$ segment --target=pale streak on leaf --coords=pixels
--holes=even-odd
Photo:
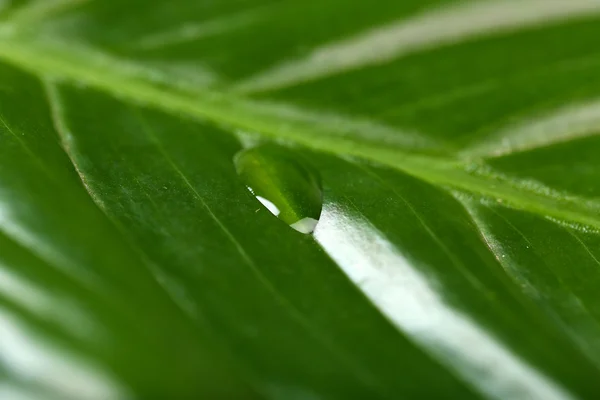
[[[116,69],[129,79],[142,79],[175,88],[191,91],[195,88],[203,88],[218,81],[219,77],[216,73],[201,63],[174,62],[173,60],[159,59],[143,63],[117,57],[77,43],[65,43],[53,38],[44,38],[42,46],[49,48],[56,46],[64,51],[64,55],[71,54],[80,59],[87,59],[97,70],[97,75],[101,77],[106,70]],[[39,75],[47,77],[53,75],[48,71]],[[86,84],[85,80],[80,83]]]
[[[255,92],[279,89],[365,67],[380,64],[406,55],[476,38],[532,27],[541,26],[569,19],[600,13],[600,0],[485,0],[481,1],[460,2],[423,13],[406,20],[402,20],[367,31],[346,39],[329,43],[317,48],[305,58],[284,62],[254,76],[239,84],[237,90],[244,92]]]
[[[86,361],[52,345],[46,339],[32,335],[30,330],[14,316],[0,308],[0,364],[8,368],[14,375],[31,381],[60,398],[78,398],[90,400],[121,399],[128,398],[128,394],[123,387],[102,370]]]
[[[74,261],[60,249],[33,229],[23,224],[18,215],[13,215],[13,202],[10,201],[11,195],[0,191],[0,198],[7,200],[5,203],[0,202],[0,233],[2,233],[21,246],[27,249],[36,256],[57,269],[77,279],[77,281],[86,287],[96,290],[104,284],[99,283],[97,275],[88,271],[82,271],[78,264]]]
[[[266,135],[276,139],[297,141],[301,138],[301,144],[317,147],[324,141],[336,140],[336,147],[341,147],[336,138],[347,140],[355,149],[369,143],[402,149],[438,149],[444,147],[444,143],[430,139],[416,132],[400,129],[371,120],[351,117],[322,111],[318,112],[288,105],[241,99],[215,92],[194,93],[193,99],[188,93],[165,90],[154,86],[149,81],[158,82],[167,77],[144,74],[131,64],[99,52],[72,45],[68,47],[47,40],[34,52],[28,51],[27,46],[8,44],[5,48],[0,40],[0,58],[17,57],[12,62],[39,75],[52,77],[98,88],[121,97],[129,98],[137,103],[150,104],[172,112],[185,113],[233,127]],[[44,62],[40,54],[52,48],[58,52]],[[78,65],[82,59],[87,61],[85,66]],[[68,58],[69,62],[65,62],[61,57]],[[300,135],[292,132],[302,131]]]
[[[21,400],[66,400],[64,399],[59,399],[46,391],[36,388],[32,388],[30,384],[25,385],[21,383],[19,384],[13,382],[9,383],[0,381],[0,399]]]
[[[315,231],[315,239],[388,319],[428,353],[455,372],[465,381],[486,397],[502,400],[510,398],[556,400],[573,398],[565,389],[537,371],[500,343],[489,333],[481,329],[477,323],[450,306],[439,295],[434,282],[430,281],[407,259],[365,218],[329,203],[324,205],[323,213]]]
[[[158,49],[182,43],[189,42],[215,36],[236,30],[249,25],[256,21],[260,18],[260,13],[255,11],[251,11],[224,18],[220,18],[200,23],[186,23],[170,30],[151,34],[128,44],[128,47],[135,48],[142,50],[149,50]]]
[[[323,138],[327,136],[336,136],[361,139],[370,142],[377,142],[396,147],[411,149],[435,149],[444,147],[444,143],[427,137],[417,132],[388,125],[369,119],[343,115],[323,110],[318,111],[280,103],[239,99],[215,92],[199,91],[198,96],[191,99],[189,104],[196,108],[201,108],[203,98],[224,101],[227,105],[219,104],[217,113],[231,105],[233,99],[239,106],[237,113],[251,115],[253,119],[277,119],[277,133],[280,138],[285,138],[285,132],[296,125],[310,127],[305,131],[318,130]],[[143,65],[120,59],[108,54],[76,45],[65,46],[53,41],[44,41],[44,48],[48,49],[56,46],[64,56],[76,54],[78,60],[87,60],[91,65],[84,70],[87,77],[79,76],[70,80],[95,86],[94,80],[110,84],[110,71],[116,71],[130,82],[138,79],[165,84],[190,91],[190,81],[177,79],[176,74],[167,74],[157,69],[150,69]],[[212,72],[198,68],[197,73],[208,74],[207,84],[218,79]],[[126,83],[120,81],[115,85],[133,94],[137,89],[128,90]],[[160,102],[166,100],[167,96],[164,91],[158,90],[156,95]],[[46,68],[44,75],[56,75]],[[227,111],[228,117],[234,117],[235,113]],[[227,125],[231,125],[231,121],[218,121]],[[34,63],[40,64],[37,58]],[[94,76],[88,75],[95,71]],[[201,114],[202,118],[208,117]]]
[[[268,118],[274,117],[282,122],[287,121],[286,125],[297,124],[312,127],[329,135],[353,139],[357,139],[357,146],[362,139],[366,142],[377,142],[385,145],[402,149],[434,149],[443,148],[445,144],[440,140],[428,138],[418,132],[395,127],[371,119],[349,116],[326,111],[318,111],[280,103],[248,101],[243,100],[239,105],[247,110],[248,114]],[[284,125],[279,129],[281,130],[289,128]]]
[[[483,141],[477,143],[461,152],[462,158],[494,158],[531,150],[594,135],[600,134],[600,99],[597,98],[583,103],[566,105],[544,115],[507,126],[492,134]]]
[[[89,287],[95,288],[98,287],[98,277],[86,271],[81,271],[73,261],[66,255],[49,242],[36,231],[22,222],[20,215],[23,212],[17,208],[20,207],[11,200],[12,195],[10,191],[5,191],[0,185],[0,231],[20,245],[26,248],[38,257],[50,264],[60,269],[77,277],[79,281]],[[22,148],[25,154],[29,156],[39,169],[39,171],[47,176],[52,180],[56,181],[57,177],[50,173],[50,169],[46,167],[43,160],[34,153],[16,131],[10,127],[0,114],[0,123]]]
[[[219,83],[221,79],[215,71],[209,68],[206,64],[196,60],[188,60],[190,61],[167,59],[159,59],[157,60],[147,60],[142,64],[132,64],[132,67],[139,68],[140,73],[144,74],[172,87],[177,87],[188,91],[196,89],[202,90],[212,85]]]
[[[0,262],[0,298],[8,299],[18,305],[26,309],[33,314],[45,320],[51,321],[59,325],[67,332],[83,340],[88,340],[102,333],[103,328],[97,324],[75,303],[67,301],[67,299],[61,299],[57,293],[52,293],[47,289],[28,281],[5,266]]]

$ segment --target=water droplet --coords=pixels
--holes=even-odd
[[[318,222],[322,207],[322,193],[320,179],[316,171],[301,157],[295,154],[290,150],[274,145],[265,145],[240,151],[234,158],[234,163],[238,174],[258,201],[273,214],[299,232],[308,234],[313,232]]]

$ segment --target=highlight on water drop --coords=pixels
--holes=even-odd
[[[238,152],[234,158],[234,162],[237,173],[248,188],[258,201],[273,214],[298,232],[309,234],[313,232],[318,223],[322,208],[322,191],[320,178],[316,170],[310,166],[308,162],[291,150],[275,145],[263,145]]]

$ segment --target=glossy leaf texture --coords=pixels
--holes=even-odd
[[[0,399],[401,399],[595,399],[600,391],[600,151],[600,47],[600,0],[472,0],[468,1],[228,0],[216,1],[102,0],[22,0],[0,2]],[[288,226],[305,216],[319,221],[313,234],[299,233]],[[280,220],[263,207],[246,186],[280,206]]]

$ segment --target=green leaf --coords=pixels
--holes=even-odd
[[[21,0],[0,2],[0,398],[13,399],[396,399],[400,398],[595,399],[600,389],[600,299],[596,286],[600,276],[600,102],[599,0],[350,1],[344,0],[295,1]],[[320,219],[313,234],[303,234],[289,227],[304,218]],[[272,215],[252,194],[274,203],[281,218]]]

